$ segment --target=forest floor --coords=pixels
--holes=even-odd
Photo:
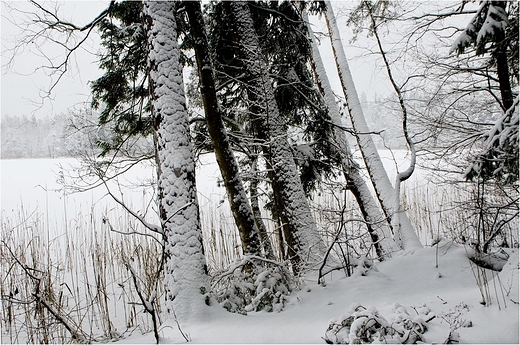
[[[284,309],[278,313],[259,312],[243,315],[230,313],[216,305],[210,308],[210,312],[204,320],[180,325],[183,332],[188,335],[192,343],[200,343],[325,344],[324,337],[330,322],[348,314],[355,306],[362,306],[384,318],[391,324],[396,324],[404,319],[417,320],[421,318],[426,327],[422,340],[427,343],[494,344],[519,344],[519,276],[518,249],[508,250],[509,259],[500,273],[479,268],[469,261],[464,247],[447,241],[442,241],[436,246],[404,253],[379,264],[364,275],[342,276],[338,273],[327,277],[325,284],[318,284],[315,276],[308,276],[303,279],[301,289],[292,292]],[[182,343],[186,342],[174,323],[161,326],[161,343]],[[139,335],[137,331],[119,342],[123,343],[155,343],[153,333]],[[487,306],[482,304],[483,300],[488,300]],[[382,340],[373,340],[376,344]]]

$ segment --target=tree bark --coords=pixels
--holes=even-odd
[[[190,22],[190,30],[194,46],[197,63],[202,98],[204,107],[207,126],[214,150],[216,158],[225,186],[232,213],[239,232],[244,255],[261,255],[258,228],[244,188],[239,168],[234,156],[223,121],[221,109],[218,103],[213,72],[205,26],[199,1],[186,1],[184,5]]]
[[[396,201],[399,200],[396,196],[397,191],[393,188],[371,136],[370,131],[366,122],[348,64],[341,40],[334,13],[330,1],[325,1],[326,7],[326,18],[331,42],[341,84],[345,95],[352,124],[356,132],[356,138],[381,207],[387,219],[392,220],[390,224],[394,230],[394,235],[404,249],[423,248],[412,225],[405,212]]]
[[[273,172],[274,184],[280,189],[282,202],[282,212],[287,217],[291,232],[294,236],[296,254],[292,259],[295,271],[308,268],[318,268],[326,252],[326,247],[318,231],[314,220],[299,177],[290,146],[286,138],[287,134],[282,123],[274,96],[274,92],[266,65],[262,58],[260,47],[247,2],[223,2],[227,9],[232,15],[239,43],[239,49],[242,56],[244,72],[249,75],[248,95],[249,101],[254,103],[254,111],[253,116],[258,120],[259,134],[264,135],[263,139],[267,142],[263,149],[268,152]]]
[[[258,228],[260,241],[264,254],[268,259],[273,260],[275,259],[275,257],[271,242],[264,221],[263,221],[260,207],[258,193],[259,185],[257,177],[258,173],[257,165],[258,157],[256,154],[254,157],[251,157],[251,172],[252,176],[249,187],[250,189],[250,193],[251,205],[253,212],[254,217]]]
[[[513,106],[514,102],[514,97],[512,91],[509,72],[509,67],[507,55],[507,41],[506,43],[504,32],[499,30],[495,30],[497,44],[496,53],[496,59],[497,73],[503,106],[505,113]]]
[[[195,164],[190,140],[189,121],[185,100],[181,66],[179,62],[180,52],[177,42],[177,27],[175,19],[175,2],[166,2],[145,1],[144,5],[145,23],[147,39],[151,105],[154,124],[154,137],[158,174],[158,195],[160,218],[164,234],[165,262],[164,266],[166,311],[169,317],[175,316],[179,321],[203,317],[206,312],[206,298],[205,293],[209,291],[209,285],[202,241],[202,237],[195,183]]]

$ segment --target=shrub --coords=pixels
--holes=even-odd
[[[394,320],[390,322],[382,316],[379,313],[375,307],[366,308],[358,304],[352,304],[347,313],[330,322],[323,339],[330,344],[360,344],[383,343],[416,343],[419,341],[424,341],[422,334],[427,330],[426,321],[420,316],[412,319],[403,307],[397,304],[394,305],[394,314],[390,317]],[[429,309],[423,307],[420,315],[425,316],[429,313]]]
[[[278,263],[257,257],[246,257],[229,268],[214,275],[212,285],[213,293],[217,300],[227,311],[245,314],[252,312],[264,310],[270,312],[274,311],[278,312],[284,309],[287,298],[294,286],[294,281],[285,263]]]

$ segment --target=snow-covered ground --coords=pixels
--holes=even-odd
[[[310,275],[301,281],[301,289],[293,291],[284,310],[278,313],[257,312],[244,315],[229,313],[214,303],[205,318],[189,324],[180,324],[193,343],[325,343],[325,333],[331,322],[346,317],[352,308],[360,305],[368,309],[373,308],[391,324],[398,324],[401,320],[421,318],[427,329],[423,336],[426,343],[444,343],[452,331],[451,339],[464,343],[519,343],[519,328],[518,249],[508,251],[510,258],[501,273],[485,270],[486,285],[477,281],[484,273],[467,259],[465,248],[443,239],[438,245],[402,254],[376,266],[365,275],[357,275],[347,278],[337,272],[332,276],[327,276],[325,284],[318,284],[315,276]],[[13,216],[22,206],[29,215],[35,210],[51,218],[50,223],[57,224],[66,219],[71,219],[79,212],[97,216],[110,216],[116,206],[102,189],[73,196],[51,191],[60,188],[55,173],[60,171],[57,162],[63,165],[74,164],[72,159],[55,160],[10,160],[1,162],[1,200],[2,218]],[[215,207],[223,198],[223,188],[217,186],[218,168],[209,161],[198,169],[199,200],[202,208]],[[181,343],[186,342],[175,324],[168,323],[161,325],[160,334],[162,343]],[[144,188],[124,189],[124,197],[134,205],[147,205],[152,195],[147,193]],[[142,334],[137,327],[131,334],[127,333],[120,343],[155,343],[153,333]],[[128,178],[134,181],[152,178],[154,171],[142,166]],[[481,290],[491,303],[485,306],[481,304],[482,298]],[[117,327],[124,327],[124,320],[114,321]],[[126,329],[117,329],[121,333]]]
[[[301,290],[293,293],[285,310],[279,313],[258,312],[247,315],[232,314],[217,306],[210,308],[211,312],[206,319],[192,324],[181,325],[183,331],[189,335],[193,343],[257,343],[324,344],[324,336],[331,320],[346,314],[352,305],[361,305],[367,308],[373,307],[390,322],[396,321],[403,309],[414,320],[425,307],[431,311],[427,316],[421,314],[424,321],[434,316],[426,325],[428,330],[423,335],[426,343],[444,343],[453,330],[458,334],[451,337],[465,344],[485,343],[502,344],[519,344],[518,250],[510,251],[511,259],[501,273],[497,274],[486,271],[492,302],[490,306],[483,306],[480,291],[475,279],[476,267],[467,260],[464,248],[447,241],[441,241],[438,246],[407,253],[380,264],[365,276],[342,277],[338,275],[327,279],[325,287],[308,276]],[[161,334],[163,343],[179,343],[185,341],[175,326],[162,328]],[[126,343],[154,343],[153,334],[141,335],[135,334],[122,341]],[[435,261],[438,254],[438,269]]]

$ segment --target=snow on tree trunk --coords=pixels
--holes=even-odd
[[[257,226],[259,231],[259,235],[261,243],[261,246],[264,252],[266,258],[273,260],[275,259],[274,253],[268,233],[267,228],[262,218],[258,195],[259,191],[258,170],[257,163],[258,165],[258,156],[254,155],[251,159],[252,159],[251,166],[251,173],[253,177],[250,182],[250,193],[251,205]]]
[[[414,229],[405,212],[400,206],[398,200],[397,191],[393,187],[388,176],[372,138],[362,110],[358,95],[351,75],[334,14],[331,3],[325,0],[326,8],[326,18],[331,42],[341,84],[345,95],[352,124],[356,132],[356,138],[369,173],[370,177],[383,211],[387,219],[392,219],[391,223],[397,240],[399,241],[403,249],[421,248],[422,246]]]
[[[190,29],[194,45],[201,88],[201,93],[205,111],[206,121],[216,158],[225,186],[233,216],[240,235],[244,255],[261,255],[260,246],[259,231],[240,176],[240,170],[234,156],[222,118],[222,112],[218,103],[212,67],[202,12],[198,1],[186,1],[185,6],[190,22]]]
[[[166,311],[169,317],[175,315],[180,321],[202,317],[206,313],[205,293],[209,291],[206,261],[204,256],[195,181],[195,164],[191,145],[187,109],[186,109],[181,66],[179,62],[180,52],[177,41],[177,29],[173,2],[150,2],[145,2],[144,11],[146,18],[151,101],[154,120],[156,155],[158,170],[158,188],[160,215],[165,241],[165,262],[164,266]]]
[[[267,135],[269,156],[273,171],[274,184],[280,189],[283,210],[295,239],[294,244],[297,256],[293,261],[296,265],[295,270],[316,267],[322,260],[326,252],[326,247],[318,231],[302,186],[292,152],[278,110],[266,64],[262,59],[260,47],[247,2],[225,2],[234,18],[240,49],[244,63],[243,67],[249,78],[248,97],[256,103],[254,114],[263,132]]]
[[[309,22],[307,13],[303,12],[303,20],[307,23],[307,27],[312,49],[313,61],[313,66],[318,79],[329,114],[334,125],[334,140],[338,147],[342,158],[342,166],[343,172],[348,188],[353,194],[367,223],[367,226],[378,255],[382,259],[391,257],[392,253],[399,250],[392,238],[391,230],[374,198],[360,172],[358,164],[354,161],[345,132],[341,130],[342,126],[342,122],[340,112],[324,67],[316,40],[313,34],[311,26]]]

